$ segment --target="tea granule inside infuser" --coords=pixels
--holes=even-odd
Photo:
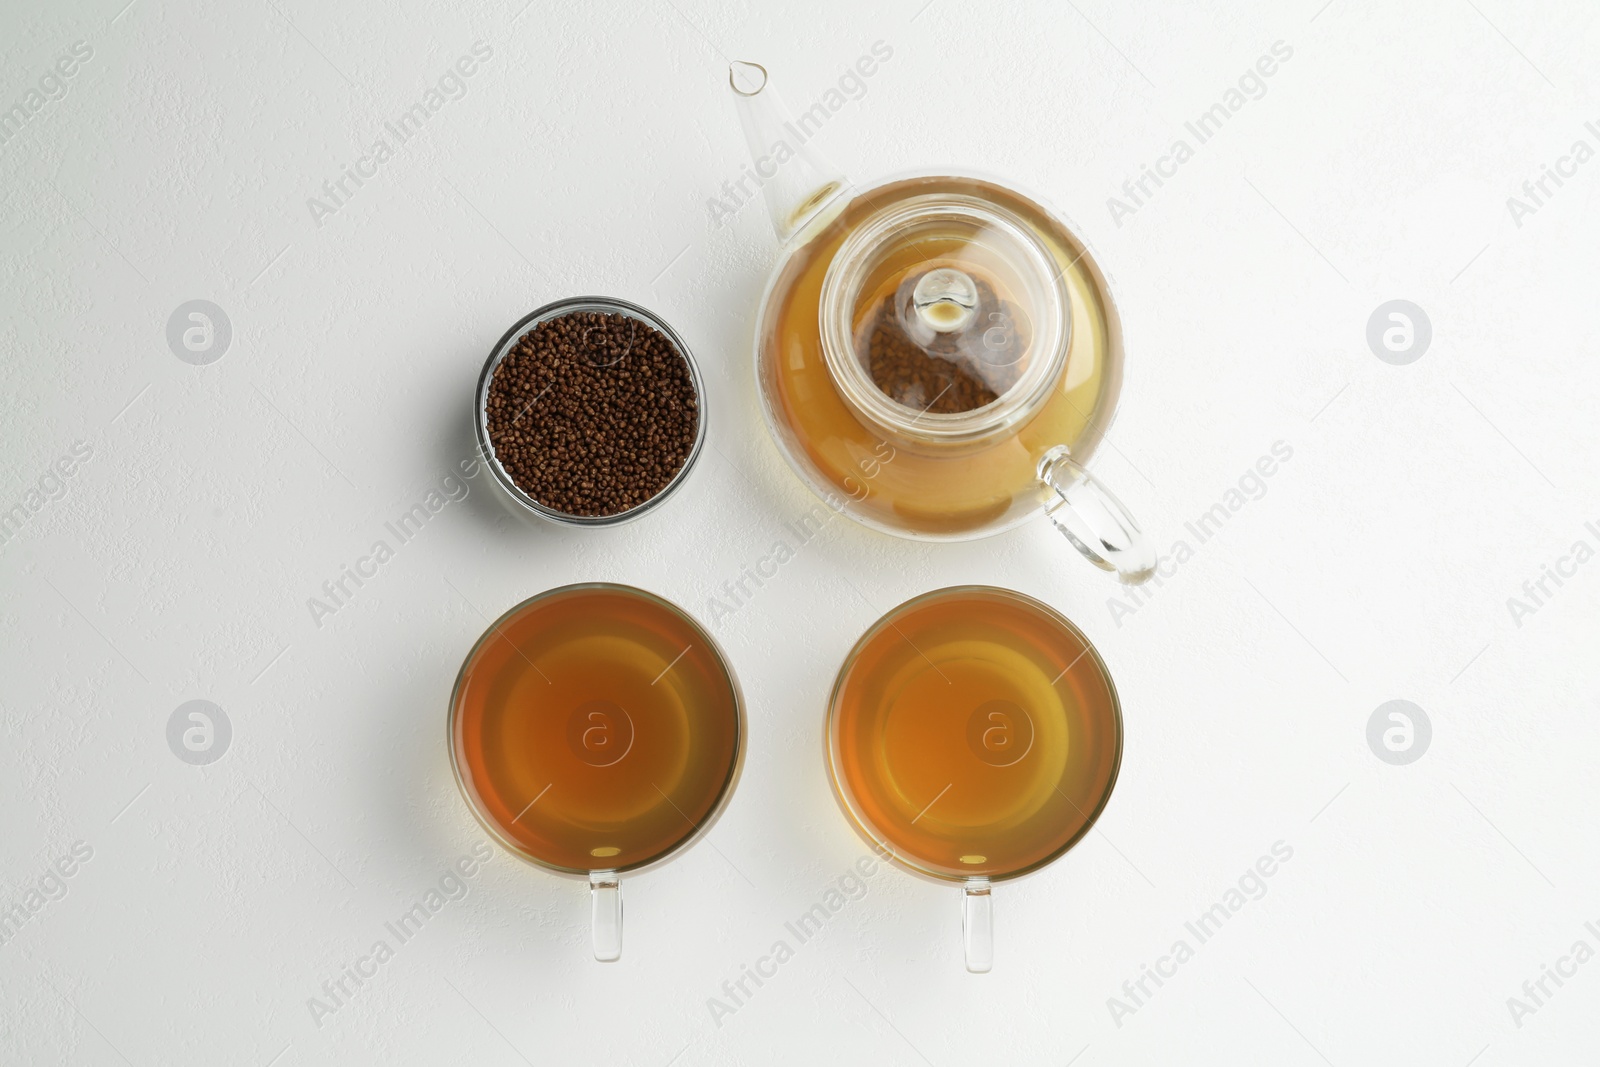
[[[977,345],[955,335],[935,334],[926,345],[920,345],[907,334],[897,310],[909,288],[909,282],[870,311],[857,336],[867,336],[867,370],[880,391],[899,404],[932,414],[956,414],[971,411],[993,402],[1021,376],[1014,330],[985,331],[979,326],[981,339]],[[976,322],[991,322],[991,315],[1005,316],[1009,310],[986,282],[977,281],[979,300]],[[974,347],[983,355],[974,358]]]
[[[487,395],[487,427],[495,456],[517,486],[542,505],[566,514],[589,517],[612,516],[633,509],[659,494],[683,467],[694,445],[700,416],[699,400],[686,358],[664,334],[643,322],[618,313],[574,312],[544,321],[522,336],[496,367]]]

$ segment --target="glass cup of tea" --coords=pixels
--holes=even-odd
[[[744,706],[737,680],[716,643],[692,617],[663,598],[623,584],[591,583],[558,587],[522,602],[491,624],[466,657],[452,694],[448,732],[452,763],[462,795],[485,830],[512,854],[554,873],[586,879],[590,885],[593,947],[596,960],[615,961],[621,954],[622,916],[621,874],[656,866],[702,838],[725,807],[740,774],[746,733]]]
[[[1058,858],[1087,833],[1109,800],[1119,769],[1123,738],[1120,702],[1105,664],[1083,633],[1054,609],[1020,593],[992,587],[963,585],[923,594],[893,609],[864,634],[844,662],[832,692],[827,725],[828,761],[834,791],[848,817],[867,841],[913,873],[962,887],[966,968],[976,974],[990,971],[993,959],[992,884],[1031,873]]]

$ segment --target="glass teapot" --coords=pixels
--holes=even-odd
[[[1083,466],[1107,431],[1121,383],[1121,327],[1103,276],[1082,242],[1048,210],[1019,192],[984,179],[946,175],[902,176],[864,187],[848,182],[804,144],[807,116],[794,121],[768,86],[765,67],[734,63],[729,74],[753,164],[784,252],[763,297],[756,333],[756,377],[770,431],[799,476],[831,506],[863,524],[901,537],[954,541],[993,534],[1022,524],[1040,507],[1085,559],[1133,584],[1153,573],[1155,553],[1126,507]]]

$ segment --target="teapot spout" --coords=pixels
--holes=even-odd
[[[809,139],[768,85],[767,69],[756,63],[736,61],[731,64],[729,76],[751,160],[752,173],[741,178],[737,185],[744,191],[752,179],[761,190],[778,238],[785,241],[823,216],[847,185],[846,179],[806,144]]]

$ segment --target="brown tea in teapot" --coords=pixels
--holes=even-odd
[[[1104,431],[1119,383],[1120,335],[1104,301],[1102,283],[1076,239],[1018,193],[975,179],[938,177],[899,181],[851,202],[825,229],[796,250],[775,278],[757,346],[772,357],[760,361],[761,387],[775,431],[791,457],[851,504],[852,515],[885,529],[920,536],[964,536],[1017,521],[1040,508],[1039,457],[1056,444],[1070,443],[1085,453]],[[907,336],[896,302],[953,253],[971,255],[971,243],[922,239],[883,258],[863,282],[857,318],[847,327],[869,355],[865,369],[875,387],[904,408],[913,430],[898,435],[864,421],[847,403],[826,359],[821,322],[824,280],[848,236],[873,214],[904,200],[932,194],[981,198],[1023,219],[1042,237],[1066,290],[1068,330],[1065,357],[1042,398],[1027,414],[971,441],[917,440],[917,429],[934,429],[935,416],[986,415],[1028,369],[1023,351],[1036,330],[1008,299],[981,286],[992,284],[978,270],[973,312],[986,315],[979,357],[957,362],[932,358]]]

